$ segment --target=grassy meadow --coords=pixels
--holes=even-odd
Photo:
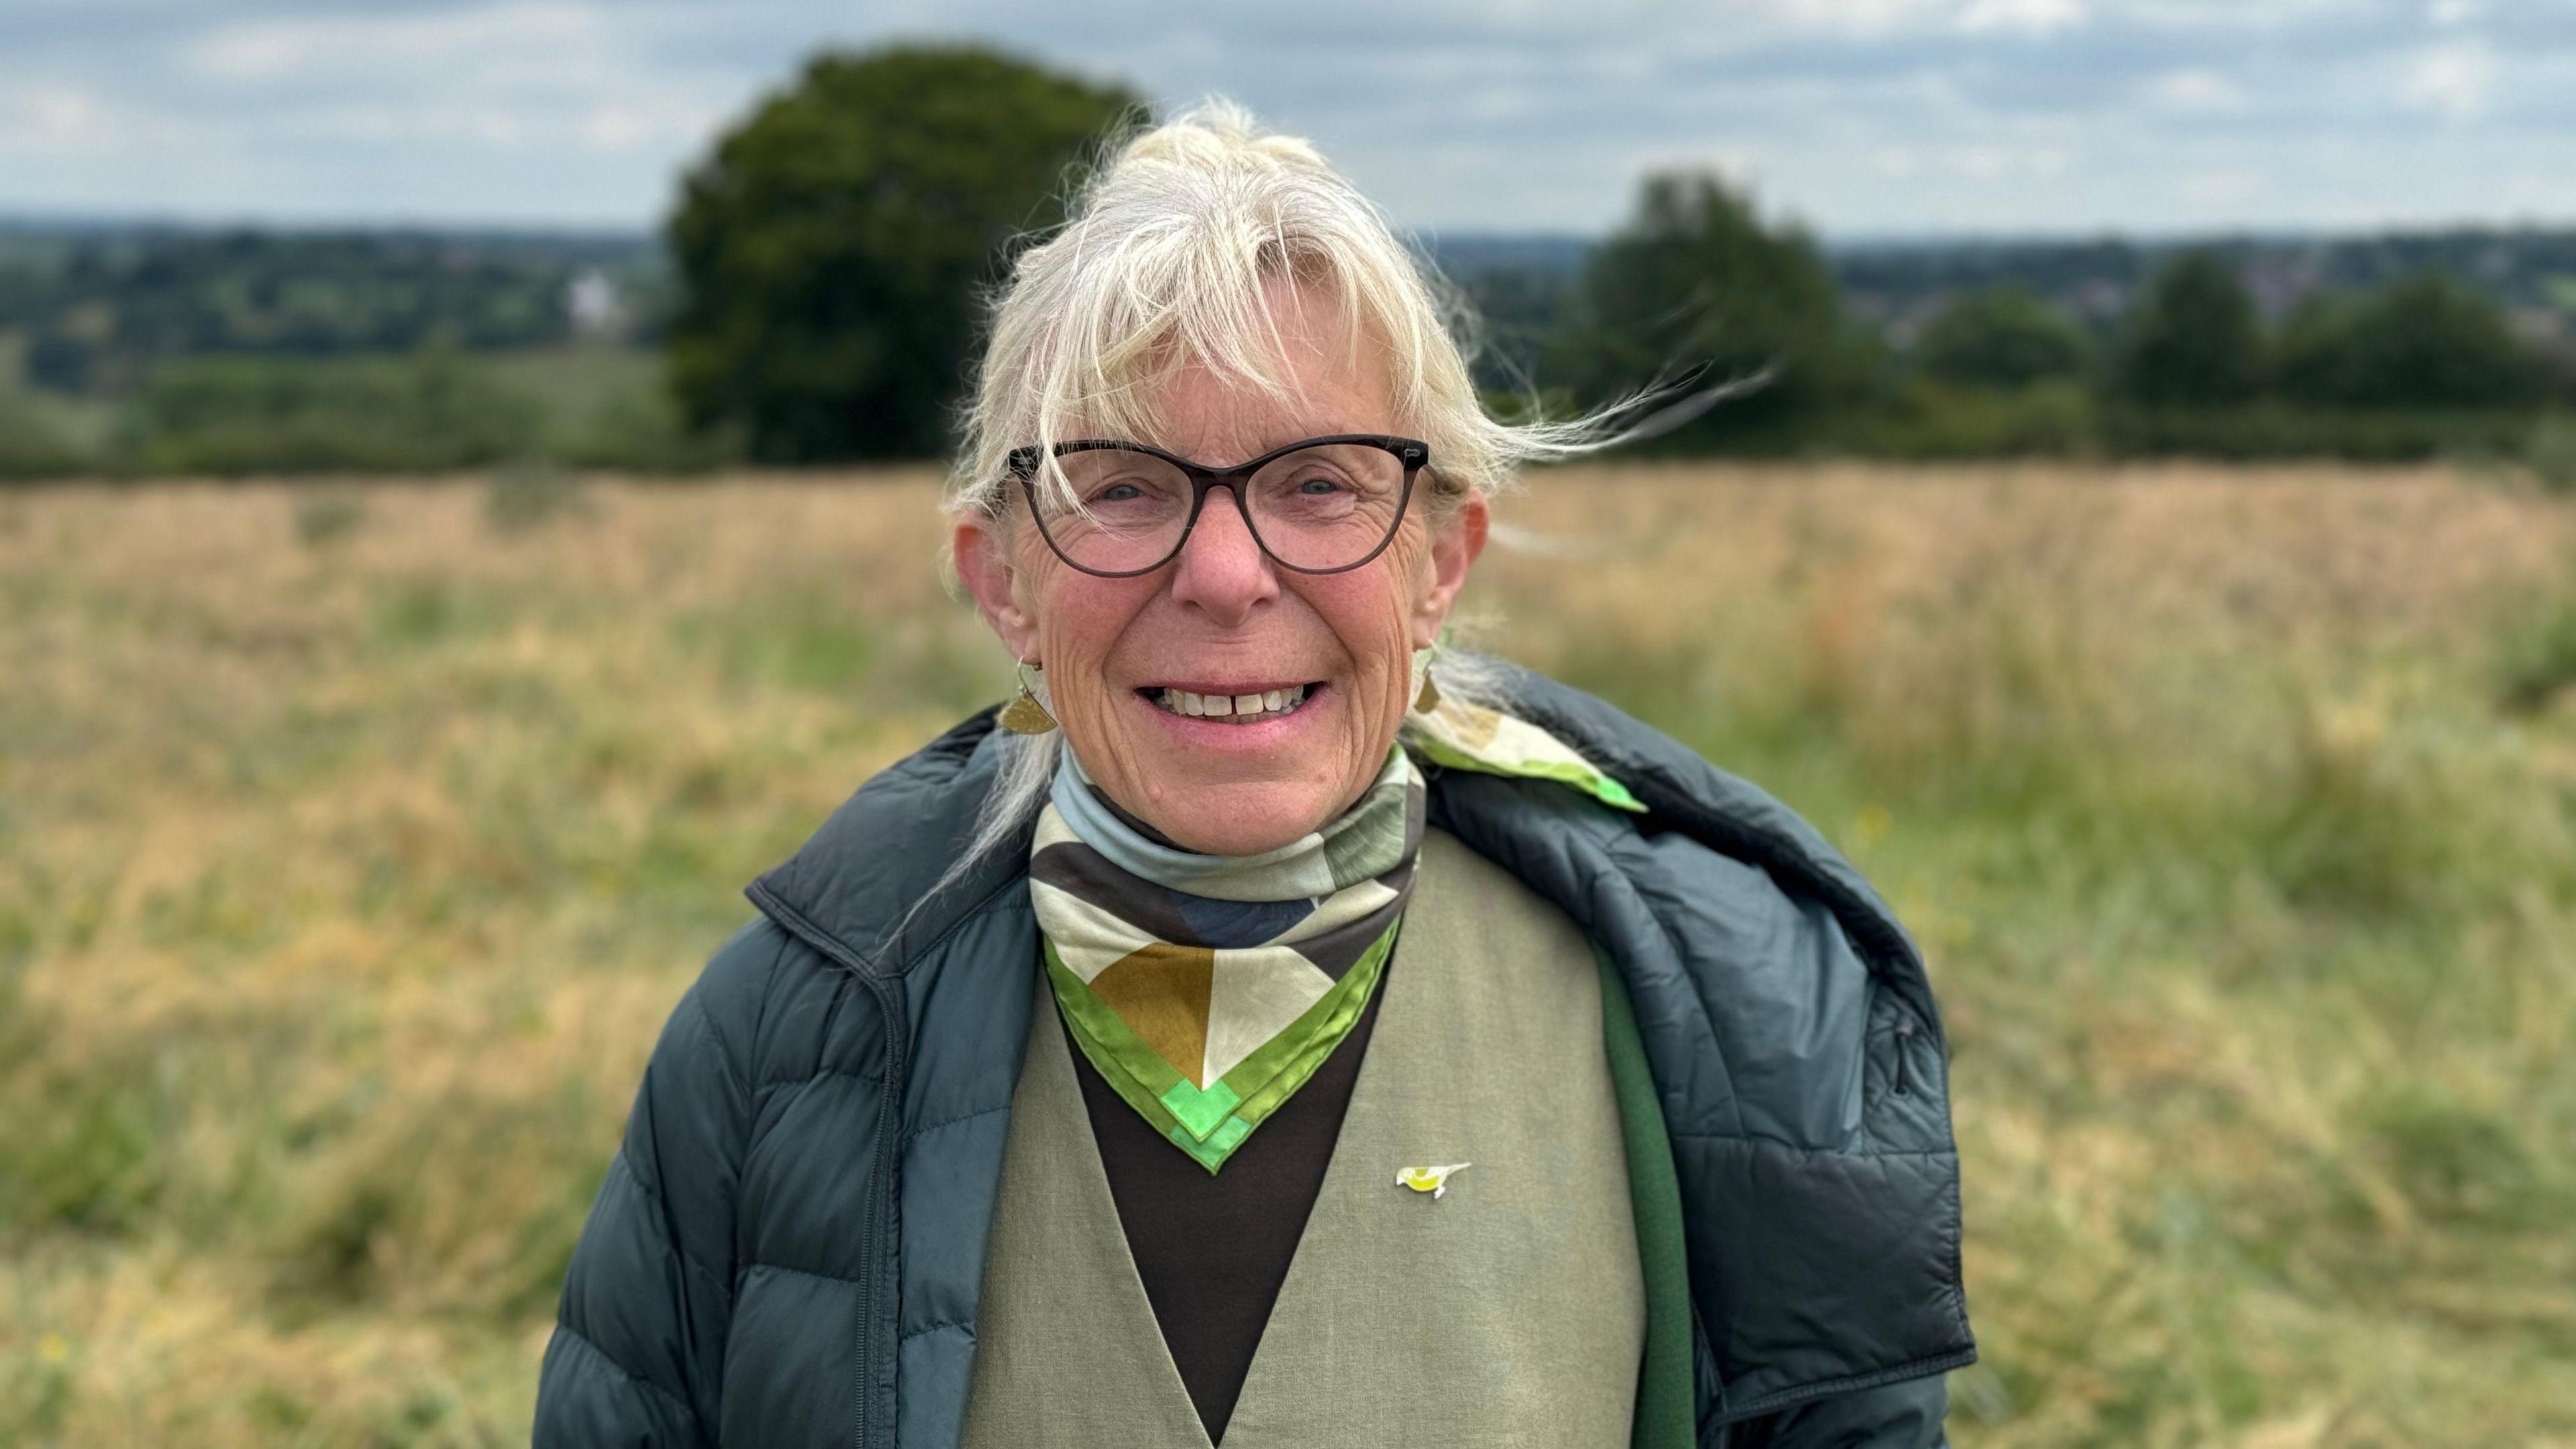
[[[1984,1361],[1952,1378],[1954,1437],[1965,1446],[2576,1444],[2576,687],[2576,502],[2447,471],[1673,466],[1544,474],[1470,588],[1468,638],[1606,695],[1778,793],[1854,855],[1923,941],[1952,1031],[1971,1306]],[[0,493],[0,1445],[497,1445],[523,1442],[556,1288],[656,1031],[707,955],[749,912],[738,892],[868,775],[1006,687],[1003,653],[938,589],[932,479],[921,473],[664,486],[526,472],[433,485],[171,485]]]

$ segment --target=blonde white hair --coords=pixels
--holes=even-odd
[[[1354,344],[1384,348],[1397,431],[1429,445],[1428,494],[1436,517],[1473,494],[1496,495],[1512,487],[1523,463],[1572,456],[1662,429],[1714,394],[1637,419],[1675,390],[1651,387],[1584,417],[1503,422],[1483,407],[1467,362],[1476,341],[1474,315],[1455,291],[1401,241],[1377,208],[1308,141],[1267,131],[1241,106],[1214,99],[1117,143],[1075,191],[1063,226],[1025,248],[990,301],[987,342],[964,414],[946,501],[953,516],[1009,517],[1014,492],[1009,455],[1031,445],[1047,460],[1032,480],[1056,505],[1076,504],[1050,448],[1075,436],[1157,439],[1162,383],[1193,363],[1287,403],[1297,396],[1265,296],[1275,280],[1331,297]],[[1034,818],[1056,768],[1059,734],[1008,738],[1001,774],[982,806],[973,840],[939,885],[943,887]],[[1444,650],[1433,671],[1444,694],[1495,704],[1492,671],[1476,658]]]
[[[964,414],[949,496],[952,512],[1003,513],[1009,502],[1008,456],[1025,445],[1046,451],[1073,434],[1154,440],[1161,383],[1193,362],[1286,403],[1296,396],[1264,292],[1274,280],[1318,290],[1338,304],[1350,338],[1385,349],[1398,431],[1428,443],[1435,508],[1509,488],[1522,463],[1584,452],[1610,442],[1638,401],[1578,420],[1503,422],[1483,408],[1467,363],[1475,329],[1471,311],[1396,235],[1377,208],[1306,140],[1266,131],[1241,106],[1215,99],[1124,140],[1077,190],[1063,227],[1022,251],[991,303],[987,345]],[[1035,481],[1071,505],[1062,473],[1049,464]]]

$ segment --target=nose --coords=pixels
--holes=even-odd
[[[1204,609],[1218,625],[1233,627],[1246,621],[1256,607],[1277,597],[1279,587],[1275,569],[1250,532],[1234,487],[1212,490],[1178,556],[1170,590],[1175,601]]]

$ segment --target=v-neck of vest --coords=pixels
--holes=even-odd
[[[1378,1005],[1378,1020],[1364,1051],[1323,1173],[1298,1234],[1295,1246],[1233,1403],[1236,1417],[1264,1378],[1264,1364],[1277,1358],[1272,1346],[1281,1303],[1287,1301],[1302,1276],[1310,1276],[1317,1213],[1354,1171],[1373,1171],[1372,1166],[1354,1166],[1346,1149],[1348,1122],[1364,1101],[1374,1102],[1373,1083],[1382,1077],[1380,1043],[1385,1040],[1390,1015],[1409,1026],[1411,1012],[1399,1012],[1405,998],[1417,994],[1391,955],[1379,988],[1384,998]],[[1222,1438],[1211,1439],[1172,1354],[1160,1315],[1146,1286],[1127,1237],[1093,1124],[1082,1104],[1079,1064],[1060,1025],[1047,1052],[1060,1060],[1073,1098],[1072,1115],[1080,1119],[1085,1192],[1107,1206],[1109,1220],[1120,1227],[1115,1248],[1123,1288],[1134,1290],[1128,1301],[1143,1303],[1155,1343],[1160,1392],[1176,1398],[1198,1435],[1190,1449],[1218,1449]],[[1041,1009],[1054,1011],[1052,996],[1041,994]],[[1401,930],[1394,951],[1402,953]],[[1424,882],[1417,876],[1416,901]]]
[[[1318,1214],[1337,1191],[1347,1190],[1350,1173],[1377,1171],[1377,1165],[1352,1163],[1347,1126],[1364,1102],[1374,1103],[1388,1053],[1383,1050],[1391,1018],[1397,1026],[1394,1050],[1403,1050],[1402,1036],[1414,1023],[1408,1005],[1421,990],[1390,956],[1375,1026],[1360,1062],[1324,1169],[1236,1396],[1228,1428],[1265,1378],[1265,1364],[1276,1360],[1274,1346],[1280,1303],[1288,1302],[1301,1277],[1311,1276]],[[1143,1304],[1152,1329],[1161,1392],[1176,1397],[1198,1434],[1190,1449],[1218,1449],[1221,1439],[1211,1439],[1173,1356],[1160,1313],[1144,1283],[1124,1227],[1090,1115],[1082,1106],[1079,1064],[1060,1026],[1046,1052],[1060,1061],[1073,1095],[1073,1116],[1080,1118],[1084,1191],[1107,1205],[1109,1221],[1119,1225],[1115,1255],[1127,1301]],[[1417,855],[1416,903],[1425,887],[1439,889]],[[1042,992],[1040,1007],[1052,1014],[1055,1003]],[[1394,951],[1400,956],[1404,940],[1400,929]]]

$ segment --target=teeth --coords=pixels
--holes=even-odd
[[[1308,692],[1303,685],[1245,695],[1201,694],[1169,687],[1161,691],[1158,702],[1162,708],[1174,713],[1192,717],[1218,717],[1245,722],[1274,717],[1292,711],[1301,705]]]

